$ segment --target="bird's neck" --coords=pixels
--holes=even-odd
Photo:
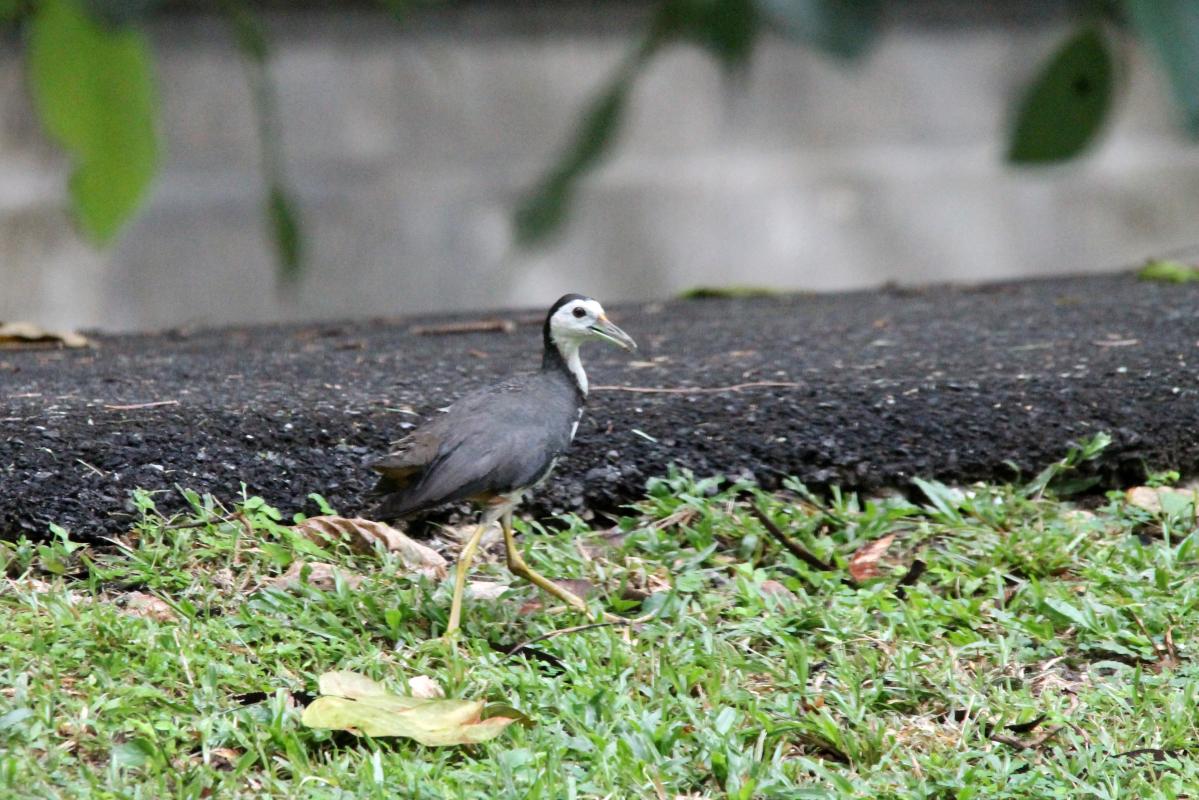
[[[569,340],[560,341],[547,337],[543,358],[542,369],[560,370],[569,376],[573,382],[582,400],[587,397],[589,385],[586,373],[582,365],[579,351],[580,343]]]

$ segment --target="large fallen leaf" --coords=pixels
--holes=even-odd
[[[426,699],[440,699],[445,697],[445,692],[436,680],[428,676],[422,675],[412,677],[408,681],[409,688],[412,697]]]
[[[90,342],[87,338],[75,332],[46,330],[27,322],[0,322],[0,348],[11,349],[55,347],[81,348],[89,346]]]
[[[444,578],[447,573],[447,560],[432,549],[413,540],[398,530],[386,524],[361,518],[348,518],[336,516],[319,516],[310,518],[295,526],[295,530],[304,534],[319,544],[344,540],[354,552],[371,553],[379,543],[388,551],[397,553],[408,568],[434,579]]]
[[[895,534],[890,534],[867,544],[856,551],[850,559],[848,567],[851,577],[856,581],[860,582],[879,575],[878,562],[895,539]]]
[[[339,671],[323,674],[319,681],[321,696],[305,708],[301,723],[312,728],[343,730],[359,735],[378,737],[400,736],[412,739],[427,746],[442,746],[479,743],[497,737],[507,726],[521,718],[513,711],[510,716],[492,716],[483,720],[484,701],[474,701],[409,697],[392,694],[379,684],[364,676],[349,671]]]
[[[1153,487],[1141,486],[1129,489],[1126,493],[1125,498],[1128,504],[1156,514],[1180,515],[1192,513],[1198,496],[1195,490],[1170,487]]]

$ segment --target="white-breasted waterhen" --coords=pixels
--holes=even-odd
[[[589,340],[603,340],[631,351],[637,348],[634,340],[609,320],[600,304],[592,298],[568,293],[550,307],[543,326],[542,368],[471,392],[458,399],[445,413],[423,424],[399,442],[391,453],[370,465],[382,475],[375,491],[383,496],[373,515],[385,519],[403,518],[452,502],[471,501],[483,507],[480,523],[459,556],[447,636],[458,630],[467,572],[484,531],[499,519],[501,523],[510,571],[574,607],[586,611],[585,601],[530,568],[518,550],[512,527],[512,513],[524,494],[545,479],[573,440],[587,400],[588,380],[580,360],[579,347]]]

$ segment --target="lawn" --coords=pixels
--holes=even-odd
[[[317,545],[297,534],[277,512],[253,497],[230,507],[191,494],[192,514],[164,520],[149,493],[137,496],[144,520],[118,543],[84,548],[59,530],[53,542],[0,544],[8,580],[0,588],[0,784],[5,798],[742,798],[1166,798],[1199,796],[1198,670],[1192,655],[1199,619],[1199,538],[1189,494],[1165,494],[1161,510],[1117,492],[1072,505],[1033,485],[949,487],[918,481],[911,498],[816,497],[795,482],[776,493],[677,474],[650,483],[646,497],[618,521],[562,519],[547,530],[527,522],[520,527],[530,565],[552,576],[588,581],[594,606],[657,615],[641,627],[591,627],[513,647],[588,620],[555,607],[520,583],[498,597],[468,601],[463,634],[453,644],[437,638],[448,614],[450,583],[414,574],[393,554]],[[354,669],[403,692],[413,676],[431,677],[450,697],[505,702],[530,718],[481,746],[440,747],[305,728],[299,718],[322,672]],[[298,561],[335,566],[327,587],[272,583]],[[491,544],[475,570],[475,581],[508,582],[499,544]],[[786,548],[755,513],[756,506],[790,539]]]

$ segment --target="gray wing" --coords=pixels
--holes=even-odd
[[[376,511],[382,516],[401,516],[434,506],[490,494],[505,493],[531,486],[544,476],[569,445],[577,407],[569,395],[534,375],[465,395],[444,414],[426,424],[401,441],[395,452],[371,466],[382,474],[378,491],[390,494]]]

